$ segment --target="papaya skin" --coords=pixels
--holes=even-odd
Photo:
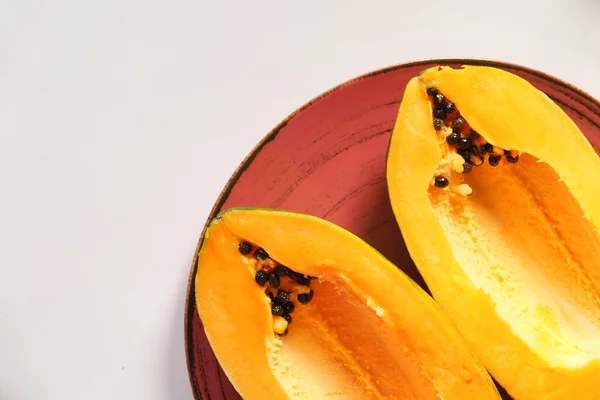
[[[308,215],[276,210],[235,208],[223,212],[209,225],[200,250],[195,286],[197,307],[210,343],[222,367],[238,392],[246,399],[372,398],[377,399],[501,399],[490,377],[437,304],[412,280],[361,239],[332,223]],[[253,265],[237,250],[241,239],[266,250],[271,258],[297,272],[318,278],[311,284],[315,298],[307,305],[297,304],[287,337],[274,335],[268,299],[253,277]]]
[[[407,84],[390,141],[387,163],[387,178],[391,204],[410,254],[434,297],[493,376],[515,400],[585,400],[600,399],[597,383],[600,378],[600,241],[600,158],[573,121],[548,97],[522,78],[499,69],[467,65],[459,69],[440,67],[427,69]],[[425,90],[433,86],[451,100],[469,125],[491,144],[521,153],[520,161],[515,164],[502,163],[495,168],[486,164],[467,174],[451,174],[450,182],[465,183],[474,189],[471,196],[462,196],[432,187],[431,183],[440,162],[449,149],[432,124],[432,104]]]

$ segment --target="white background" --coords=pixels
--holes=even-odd
[[[456,56],[484,57],[518,63],[548,72],[600,97],[600,4],[597,0],[497,1],[359,1],[87,0],[0,0],[0,399],[191,399],[183,343],[184,301],[190,263],[203,223],[225,182],[254,144],[286,115],[322,91],[355,76],[387,65],[422,58]]]

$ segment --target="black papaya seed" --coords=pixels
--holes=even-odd
[[[267,252],[263,249],[262,248],[258,248],[254,253],[254,257],[259,260],[264,260],[268,258],[269,258],[269,256]]]
[[[271,311],[272,315],[281,316],[284,312],[283,306],[277,303],[273,303],[271,306]]]
[[[290,293],[284,290],[278,290],[276,297],[276,299],[284,303],[290,300],[291,296]]]
[[[478,157],[482,157],[482,155],[483,155],[479,146],[473,145],[469,148],[470,153]]]
[[[511,163],[515,163],[518,161],[519,157],[517,154],[517,156],[513,156],[511,152],[507,150],[504,151],[507,162]]]
[[[260,286],[264,286],[268,280],[270,278],[269,277],[266,271],[260,270],[258,271],[257,271],[255,275],[255,279],[256,283],[260,285]]]
[[[300,303],[305,304],[306,304],[311,301],[312,297],[313,299],[314,291],[312,290],[308,293],[306,293],[298,294],[297,298]]]
[[[238,248],[239,252],[243,255],[245,255],[249,254],[252,250],[252,246],[249,242],[243,241],[239,243]]]
[[[299,274],[297,278],[298,285],[299,284],[305,286],[309,286],[310,284],[310,279],[309,279],[303,275]]]
[[[456,152],[466,161],[470,161],[470,154],[468,149],[460,149]]]
[[[449,135],[446,138],[447,143],[453,145],[457,145],[460,138],[460,134],[459,133],[454,131]]]
[[[471,162],[467,161],[465,161],[463,165],[463,173],[467,173],[471,172],[473,165]]]
[[[489,164],[492,166],[497,166],[499,163],[501,159],[501,156],[499,155],[491,154],[488,159]]]
[[[457,117],[452,121],[451,126],[453,130],[461,131],[464,128],[465,124],[465,120],[461,117]]]
[[[291,314],[294,311],[295,307],[293,303],[292,302],[288,302],[283,305],[285,313]]]
[[[289,268],[287,275],[289,278],[295,281],[297,281],[297,279],[300,274],[290,269]]]
[[[468,149],[472,146],[472,142],[471,138],[463,136],[461,136],[458,141],[457,145],[459,149]]]
[[[448,186],[449,182],[447,178],[443,176],[437,176],[436,178],[435,176],[434,182],[435,186],[440,188],[444,188]]]
[[[275,289],[279,288],[280,284],[280,280],[279,276],[275,275],[276,274],[271,274],[269,278],[269,286]]]
[[[285,276],[287,276],[289,272],[289,268],[285,266],[281,265],[278,265],[274,270],[274,274],[280,277]]]

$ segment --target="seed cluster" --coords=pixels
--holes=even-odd
[[[293,270],[286,266],[276,263],[263,248],[256,248],[253,253],[253,257],[256,261],[259,269],[256,272],[254,278],[256,283],[263,288],[266,284],[265,295],[270,299],[271,305],[271,313],[273,316],[273,329],[279,336],[283,336],[287,335],[289,326],[292,321],[292,314],[295,309],[295,305],[292,299],[292,290],[282,288],[283,281],[287,279],[288,287],[295,286],[296,296],[297,301],[302,304],[306,304],[310,302],[314,295],[314,291],[310,287],[310,283],[317,277],[306,276]],[[253,252],[254,246],[246,241],[241,241],[238,245],[238,249],[241,254],[246,256]]]
[[[455,171],[461,173],[470,173],[474,167],[483,165],[487,158],[489,165],[494,167],[500,164],[503,155],[508,163],[516,163],[520,156],[513,151],[502,149],[489,143],[469,126],[467,122],[461,115],[455,104],[449,100],[435,87],[430,87],[426,89],[427,95],[431,97],[433,108],[433,126],[438,131],[443,131],[445,135],[445,139],[451,149],[461,156],[463,160],[461,170]],[[434,185],[440,188],[444,188],[449,185],[449,181],[447,177],[439,175],[434,178]]]

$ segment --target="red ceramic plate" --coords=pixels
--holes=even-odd
[[[324,218],[338,224],[363,238],[424,287],[424,283],[411,260],[393,216],[386,189],[385,164],[388,143],[404,88],[409,79],[428,67],[440,64],[450,65],[471,64],[492,66],[504,69],[523,77],[548,95],[569,114],[596,148],[600,148],[600,103],[580,90],[553,77],[524,67],[497,62],[477,60],[444,59],[413,62],[375,71],[347,82],[321,95],[293,113],[265,137],[249,154],[226,184],[209,217],[209,221],[221,211],[236,206],[278,208],[307,213]],[[196,256],[190,272],[185,320],[185,335],[188,369],[195,400],[240,398],[216,360],[205,335],[196,309],[193,286],[197,262]]]

